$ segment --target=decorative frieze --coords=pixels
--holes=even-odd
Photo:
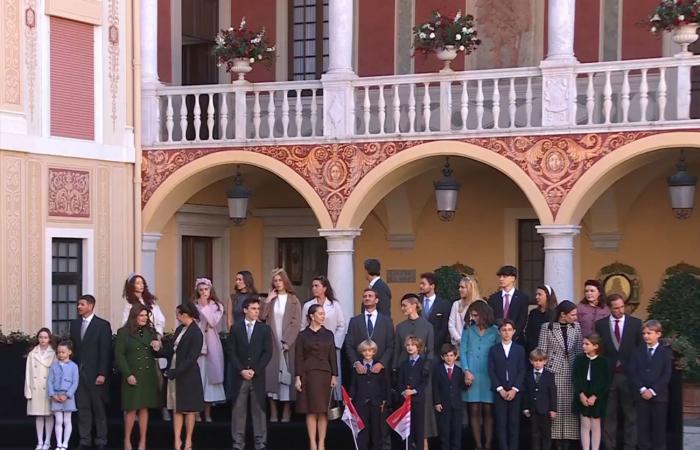
[[[89,218],[91,205],[90,198],[90,172],[86,170],[81,170],[58,168],[49,168],[48,197],[48,215],[52,217],[79,218]]]

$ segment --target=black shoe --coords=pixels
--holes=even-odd
[[[76,450],[91,450],[92,448],[93,447],[83,444],[79,444],[77,448],[76,446]]]

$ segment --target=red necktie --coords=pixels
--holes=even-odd
[[[452,376],[452,374],[453,368],[448,367],[447,370],[447,375],[449,380],[451,380]]]
[[[507,319],[508,317],[509,308],[510,304],[510,295],[506,293],[504,295],[504,319]]]
[[[618,345],[621,343],[621,333],[619,323],[620,320],[619,319],[615,319],[615,323],[614,332]]]

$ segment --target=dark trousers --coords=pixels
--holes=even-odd
[[[551,419],[548,413],[544,414],[541,414],[531,411],[531,446],[532,450],[550,450],[551,446]]]
[[[423,401],[417,402],[413,400],[411,404],[410,425],[410,433],[409,440],[413,443],[415,450],[423,450],[423,443],[425,436],[425,404]]]
[[[361,450],[381,450],[383,447],[382,424],[383,415],[380,406],[368,404],[356,404],[357,412],[364,422],[365,428],[359,432],[357,439],[358,448]]]
[[[518,393],[512,401],[507,401],[502,398],[499,392],[494,395],[494,414],[496,422],[496,434],[499,450],[517,450],[519,447],[519,434],[520,414],[521,410],[520,405],[521,401]]]
[[[107,442],[107,427],[105,411],[106,385],[98,386],[94,385],[94,380],[90,380],[83,378],[78,386],[76,394],[76,404],[78,411],[78,424],[80,439],[80,444],[88,447],[92,446],[92,428],[94,424],[96,432],[94,442],[96,446],[104,446]]]
[[[637,428],[636,413],[634,403],[634,399],[640,396],[638,393],[633,393],[631,389],[627,376],[623,373],[615,373],[612,379],[609,391],[606,410],[606,414],[603,425],[603,438],[606,450],[615,450],[617,446],[617,431],[622,422],[624,425],[624,450],[635,450],[637,445]],[[618,407],[622,408],[622,417],[620,418],[618,412]]]
[[[447,408],[440,412],[436,412],[437,425],[441,443],[441,450],[459,450],[461,447],[462,413],[463,408],[461,405],[456,408]]]
[[[233,449],[240,450],[245,449],[245,436],[248,414],[248,407],[250,404],[250,414],[252,419],[255,449],[260,450],[265,449],[267,444],[267,434],[266,415],[264,405],[265,399],[258,399],[255,393],[253,382],[250,380],[243,380],[232,411],[231,429],[233,442]]]
[[[649,400],[645,400],[639,397],[637,405],[638,446],[639,450],[667,450],[666,437],[667,419],[668,403],[662,402],[656,402]]]

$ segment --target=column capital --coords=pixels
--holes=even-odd
[[[152,232],[143,232],[142,235],[142,251],[147,252],[145,251],[154,252],[157,250],[157,245],[162,236],[162,233]]]
[[[354,253],[354,239],[361,234],[361,229],[319,229],[319,235],[326,238],[327,242],[327,251],[329,254],[338,253]]]
[[[553,236],[569,236],[574,237],[580,234],[581,226],[579,225],[537,225],[536,229],[538,233],[546,237]]]

